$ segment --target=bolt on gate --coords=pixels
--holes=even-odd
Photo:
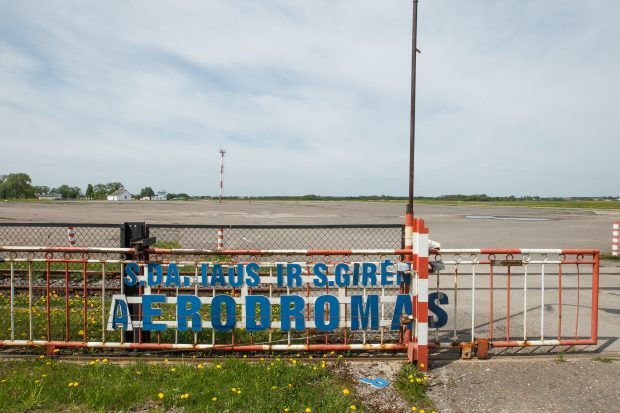
[[[460,348],[465,357],[475,350],[484,358],[489,347],[596,345],[598,304],[598,250],[529,250],[429,249],[429,235],[422,219],[413,220],[412,247],[389,249],[256,249],[144,248],[44,247],[14,246],[0,247],[0,274],[9,278],[9,294],[0,296],[0,346],[45,346],[50,352],[57,348],[110,348],[156,350],[256,351],[406,351],[410,361],[416,362],[421,370],[428,369],[428,349]]]

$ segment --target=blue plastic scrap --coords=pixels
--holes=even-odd
[[[381,389],[386,387],[391,383],[387,380],[382,378],[373,378],[375,379],[367,378],[360,378],[359,381],[370,385],[376,388]]]

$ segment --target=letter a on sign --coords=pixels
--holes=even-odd
[[[133,331],[133,327],[131,317],[129,310],[128,303],[125,295],[117,294],[113,294],[112,300],[107,326],[107,331],[115,331],[117,326],[122,325],[125,331]]]

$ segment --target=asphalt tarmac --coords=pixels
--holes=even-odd
[[[128,221],[143,221],[151,223],[228,225],[233,224],[380,224],[384,223],[399,224],[404,222],[405,204],[389,202],[372,202],[232,201],[138,201],[121,202],[105,201],[85,201],[63,202],[48,202],[0,203],[0,223],[34,222],[71,223],[107,223],[118,224]],[[607,253],[611,248],[611,226],[613,221],[620,218],[620,211],[601,210],[507,207],[452,206],[419,204],[415,209],[416,216],[425,219],[430,230],[431,239],[438,241],[446,248],[596,248]]]

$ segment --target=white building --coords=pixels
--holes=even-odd
[[[157,195],[151,197],[151,200],[156,200],[154,201],[163,200],[167,200],[167,193],[164,189],[163,191],[158,191]]]
[[[39,200],[59,200],[62,198],[61,195],[53,193],[49,193],[51,194],[38,194],[36,195]]]
[[[132,199],[132,195],[125,189],[120,189],[116,191],[115,191],[107,196],[107,200],[110,201],[125,201],[130,200]]]

